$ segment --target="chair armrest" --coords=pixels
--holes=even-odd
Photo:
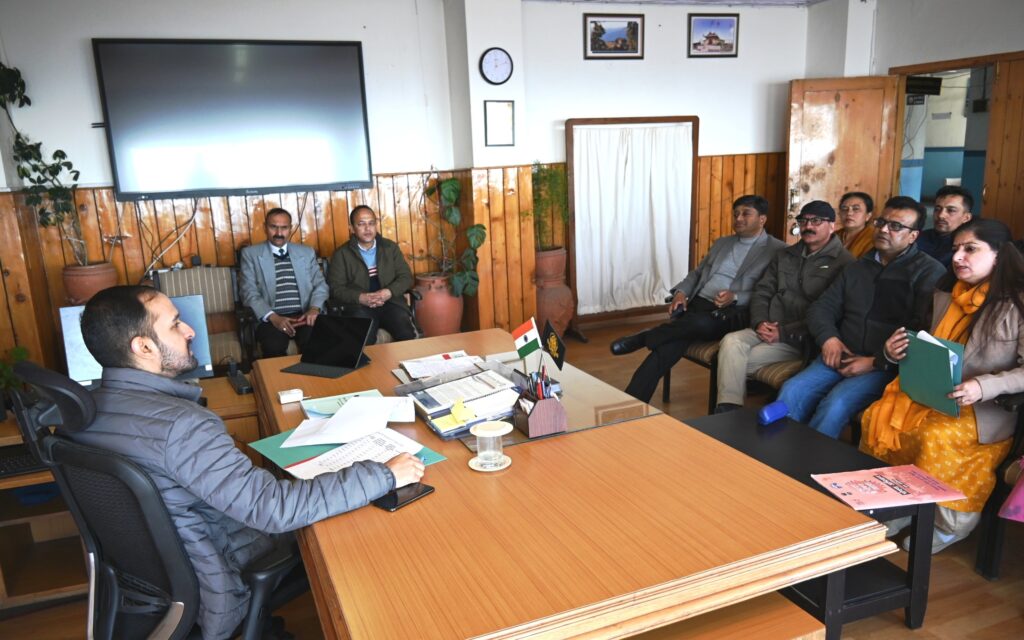
[[[994,402],[1005,410],[1013,412],[1020,410],[1023,405],[1024,407],[1024,392],[1018,392],[1020,393],[1004,394],[995,398]]]
[[[254,560],[242,570],[241,574],[244,581],[251,586],[261,583],[271,583],[276,581],[302,562],[297,547],[294,543],[281,545],[264,555]]]
[[[413,300],[418,301],[422,300],[422,294],[419,290],[415,289],[410,289],[406,294]]]

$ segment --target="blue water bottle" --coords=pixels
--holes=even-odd
[[[784,402],[780,401],[776,401],[766,405],[759,410],[758,415],[758,421],[760,425],[764,426],[775,422],[788,416],[788,408]]]

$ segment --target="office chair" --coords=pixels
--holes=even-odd
[[[201,630],[195,625],[200,601],[197,577],[174,524],[152,479],[130,459],[112,452],[81,445],[51,431],[51,426],[72,432],[88,429],[96,417],[96,407],[90,394],[73,380],[27,361],[16,364],[14,373],[41,398],[32,404],[28,393],[18,389],[11,393],[19,426],[29,448],[50,468],[83,539],[87,553],[90,579],[88,624],[93,638],[164,638],[176,640],[198,638]],[[270,612],[308,589],[308,583],[296,549],[280,548],[253,562],[242,574],[252,594],[246,619],[237,631],[244,640],[261,639],[270,621]]]
[[[422,295],[416,288],[410,288],[404,295],[417,340],[423,336],[423,332],[416,319],[416,303],[422,299]],[[360,315],[348,305],[328,299],[325,311],[331,315],[339,316],[354,315]],[[381,344],[392,342],[393,338],[387,330],[377,327],[377,338],[375,344]],[[318,260],[326,280],[329,276],[330,260],[326,258],[319,258]]]

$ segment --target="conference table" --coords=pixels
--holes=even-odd
[[[614,424],[544,438],[505,448],[512,466],[495,473],[478,473],[467,466],[473,454],[460,440],[442,441],[421,421],[390,426],[448,458],[428,467],[423,481],[437,488],[432,494],[393,513],[371,507],[336,516],[297,532],[323,631],[327,638],[616,638],[637,634],[738,603],[896,551],[881,524],[644,404],[569,365],[561,374],[565,402],[579,418]],[[259,360],[254,365],[254,384],[263,436],[296,427],[304,417],[298,404],[280,405],[276,391],[300,387],[308,398],[377,388],[387,396],[398,383],[392,371],[403,360],[462,349],[475,356],[509,351],[514,344],[508,332],[489,330],[368,347],[371,364],[335,380],[280,372],[298,356]]]

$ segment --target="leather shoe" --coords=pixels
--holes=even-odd
[[[634,352],[645,346],[644,332],[634,334],[617,339],[611,343],[610,348],[613,355],[623,355]]]

